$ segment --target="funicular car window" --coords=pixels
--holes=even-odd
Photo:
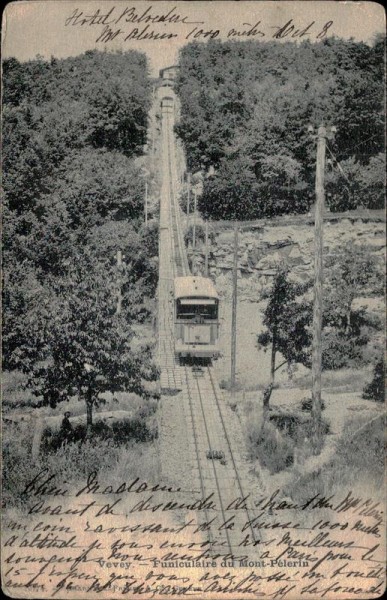
[[[182,304],[178,301],[177,308],[177,318],[192,318],[199,315],[207,319],[217,319],[217,305],[215,304],[207,305],[209,304],[192,304],[188,305]]]

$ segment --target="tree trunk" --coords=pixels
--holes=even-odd
[[[93,403],[92,399],[91,394],[89,391],[88,394],[86,401],[87,422],[86,423],[86,437],[90,437],[92,430],[92,423],[93,425],[92,418],[93,414],[92,416]]]
[[[271,382],[265,389],[263,395],[263,407],[265,411],[269,406],[269,404],[270,398],[272,393],[273,385]]]
[[[269,384],[264,391],[263,396],[263,406],[264,410],[267,410],[274,385],[275,373],[276,351],[277,353],[276,344],[276,332],[274,328],[273,335],[271,353],[270,383]]]
[[[34,434],[32,446],[32,457],[34,461],[38,459],[39,456],[42,437],[43,436],[44,422],[42,418],[37,418],[35,421]]]
[[[273,334],[272,344],[271,353],[271,359],[270,380],[270,385],[273,386],[274,384],[275,373],[276,351],[277,351],[276,346],[276,332],[274,329]]]
[[[349,335],[351,326],[351,309],[350,307],[347,311],[346,318],[346,335]]]

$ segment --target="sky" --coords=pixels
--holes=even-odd
[[[357,41],[371,42],[375,34],[385,32],[385,14],[383,6],[375,2],[353,2],[293,0],[289,1],[202,1],[168,2],[156,0],[152,2],[111,0],[97,2],[85,0],[28,0],[8,3],[3,15],[2,32],[2,50],[4,58],[12,56],[22,61],[41,55],[45,58],[74,56],[94,48],[101,50],[123,50],[136,49],[146,53],[150,62],[151,75],[156,75],[159,69],[177,63],[179,48],[194,40],[203,42],[212,37],[217,39],[262,40],[267,41],[278,35],[283,40],[296,42],[306,39],[313,41],[332,35],[346,39],[353,38]],[[166,39],[154,39],[163,34]]]

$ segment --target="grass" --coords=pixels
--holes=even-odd
[[[157,401],[144,400],[137,397],[131,404],[132,415],[129,421],[121,422],[117,421],[110,426],[100,421],[94,425],[92,436],[87,440],[85,427],[81,425],[74,427],[74,440],[66,443],[58,433],[50,434],[47,429],[43,435],[40,456],[35,461],[32,456],[33,428],[24,423],[8,423],[3,432],[3,508],[22,507],[30,502],[23,494],[26,485],[38,473],[45,468],[57,476],[57,480],[75,486],[84,481],[90,472],[97,471],[104,482],[112,485],[138,477],[151,482],[158,480],[159,462],[155,440],[157,436],[157,426],[155,413],[157,406]],[[117,401],[120,406],[126,405],[129,400],[123,396]]]
[[[235,408],[240,416],[244,427],[248,450],[252,460],[256,460],[273,476],[273,485],[280,486],[284,493],[299,504],[317,494],[328,496],[335,494],[340,496],[344,489],[350,489],[359,497],[374,497],[379,501],[384,489],[384,415],[376,409],[374,402],[365,402],[349,391],[336,396],[334,388],[328,396],[326,411],[323,418],[327,420],[319,454],[315,456],[311,442],[312,438],[312,425],[306,399],[301,400],[297,403],[288,403],[285,396],[281,400],[281,404],[273,404],[264,423],[261,398],[253,398],[239,399]],[[347,369],[344,373],[339,373],[335,383],[351,385],[352,373]],[[362,384],[355,383],[356,387],[362,389],[365,375],[361,374]],[[331,432],[327,423],[331,423]]]
[[[30,499],[22,494],[26,485],[36,474],[45,469],[56,476],[54,483],[65,482],[74,487],[85,481],[88,475],[94,471],[98,472],[99,478],[108,484],[113,485],[138,477],[148,481],[157,481],[158,463],[155,445],[150,442],[144,443],[129,442],[118,446],[112,444],[110,440],[102,440],[95,438],[82,443],[76,443],[64,444],[55,451],[47,454],[42,453],[37,461],[33,461],[31,453],[31,443],[27,443],[7,444],[4,450],[3,469],[3,508],[29,506]]]
[[[366,422],[360,417],[351,418],[337,443],[335,455],[333,459],[320,470],[302,476],[287,487],[286,493],[298,503],[318,493],[327,496],[334,494],[340,494],[344,488],[351,488],[354,494],[379,497],[384,491],[385,422],[384,415]]]
[[[322,372],[322,388],[328,390],[336,388],[340,388],[340,392],[347,391],[358,391],[363,389],[364,381],[370,378],[371,370],[370,366],[354,368],[344,368],[337,370],[327,370]],[[300,377],[294,376],[293,383],[294,387],[298,387],[302,389],[311,389],[311,374],[310,372]]]
[[[4,371],[2,375],[2,401],[3,407],[8,411],[14,409],[25,408],[38,409],[42,408],[42,412],[50,416],[62,415],[65,410],[70,410],[73,416],[85,413],[85,406],[84,402],[79,402],[78,397],[73,397],[64,403],[59,403],[55,409],[43,406],[42,398],[34,395],[31,391],[25,387],[27,383],[27,376],[19,371],[16,370],[12,371]],[[137,410],[140,405],[144,405],[144,400],[134,393],[120,392],[114,395],[110,393],[103,394],[100,399],[100,410]]]
[[[119,420],[112,423],[107,423],[101,420],[93,424],[92,429],[92,437],[100,442],[104,441],[108,441],[111,446],[119,446],[129,440],[136,442],[146,442],[154,440],[157,436],[157,427],[153,412],[156,406],[155,404],[147,410],[135,412],[133,417],[127,420]],[[65,440],[60,430],[54,432],[47,428],[43,431],[41,448],[46,454],[54,452],[61,448]],[[87,443],[87,431],[85,423],[80,423],[74,427],[71,436],[71,441],[82,444]]]
[[[341,392],[362,390],[364,386],[364,382],[372,379],[372,367],[368,366],[356,368],[348,368],[337,370],[327,370],[322,372],[322,386],[323,390],[335,391],[336,387]],[[286,381],[286,387],[283,382],[275,382],[273,389],[278,389],[285,386],[287,389],[294,388],[305,390],[311,390],[311,370],[305,374],[297,376],[297,371],[293,376],[292,380]],[[267,387],[267,382],[248,384],[243,384],[237,381],[236,386],[236,391],[243,391],[247,392],[262,391]],[[231,388],[230,379],[221,379],[219,386],[223,389],[230,390]]]

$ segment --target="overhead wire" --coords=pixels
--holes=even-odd
[[[327,149],[336,165],[340,173],[344,178],[349,185],[351,185],[354,183],[349,178],[342,167],[342,166],[327,142],[326,145]],[[346,186],[345,187],[349,196],[353,198],[353,191],[351,191],[350,187]],[[360,204],[364,210],[366,208],[361,200],[360,199]]]
[[[350,155],[349,152],[352,151],[366,143],[368,141],[377,137],[378,137],[378,134],[375,134],[363,140],[356,145],[348,148],[345,154],[342,155],[342,158]],[[360,155],[365,156],[370,156],[374,154],[375,153],[363,153]]]
[[[340,163],[331,149],[328,143],[327,142],[326,146],[331,156],[335,162],[340,172],[349,184],[351,184],[351,182],[344,171]]]

